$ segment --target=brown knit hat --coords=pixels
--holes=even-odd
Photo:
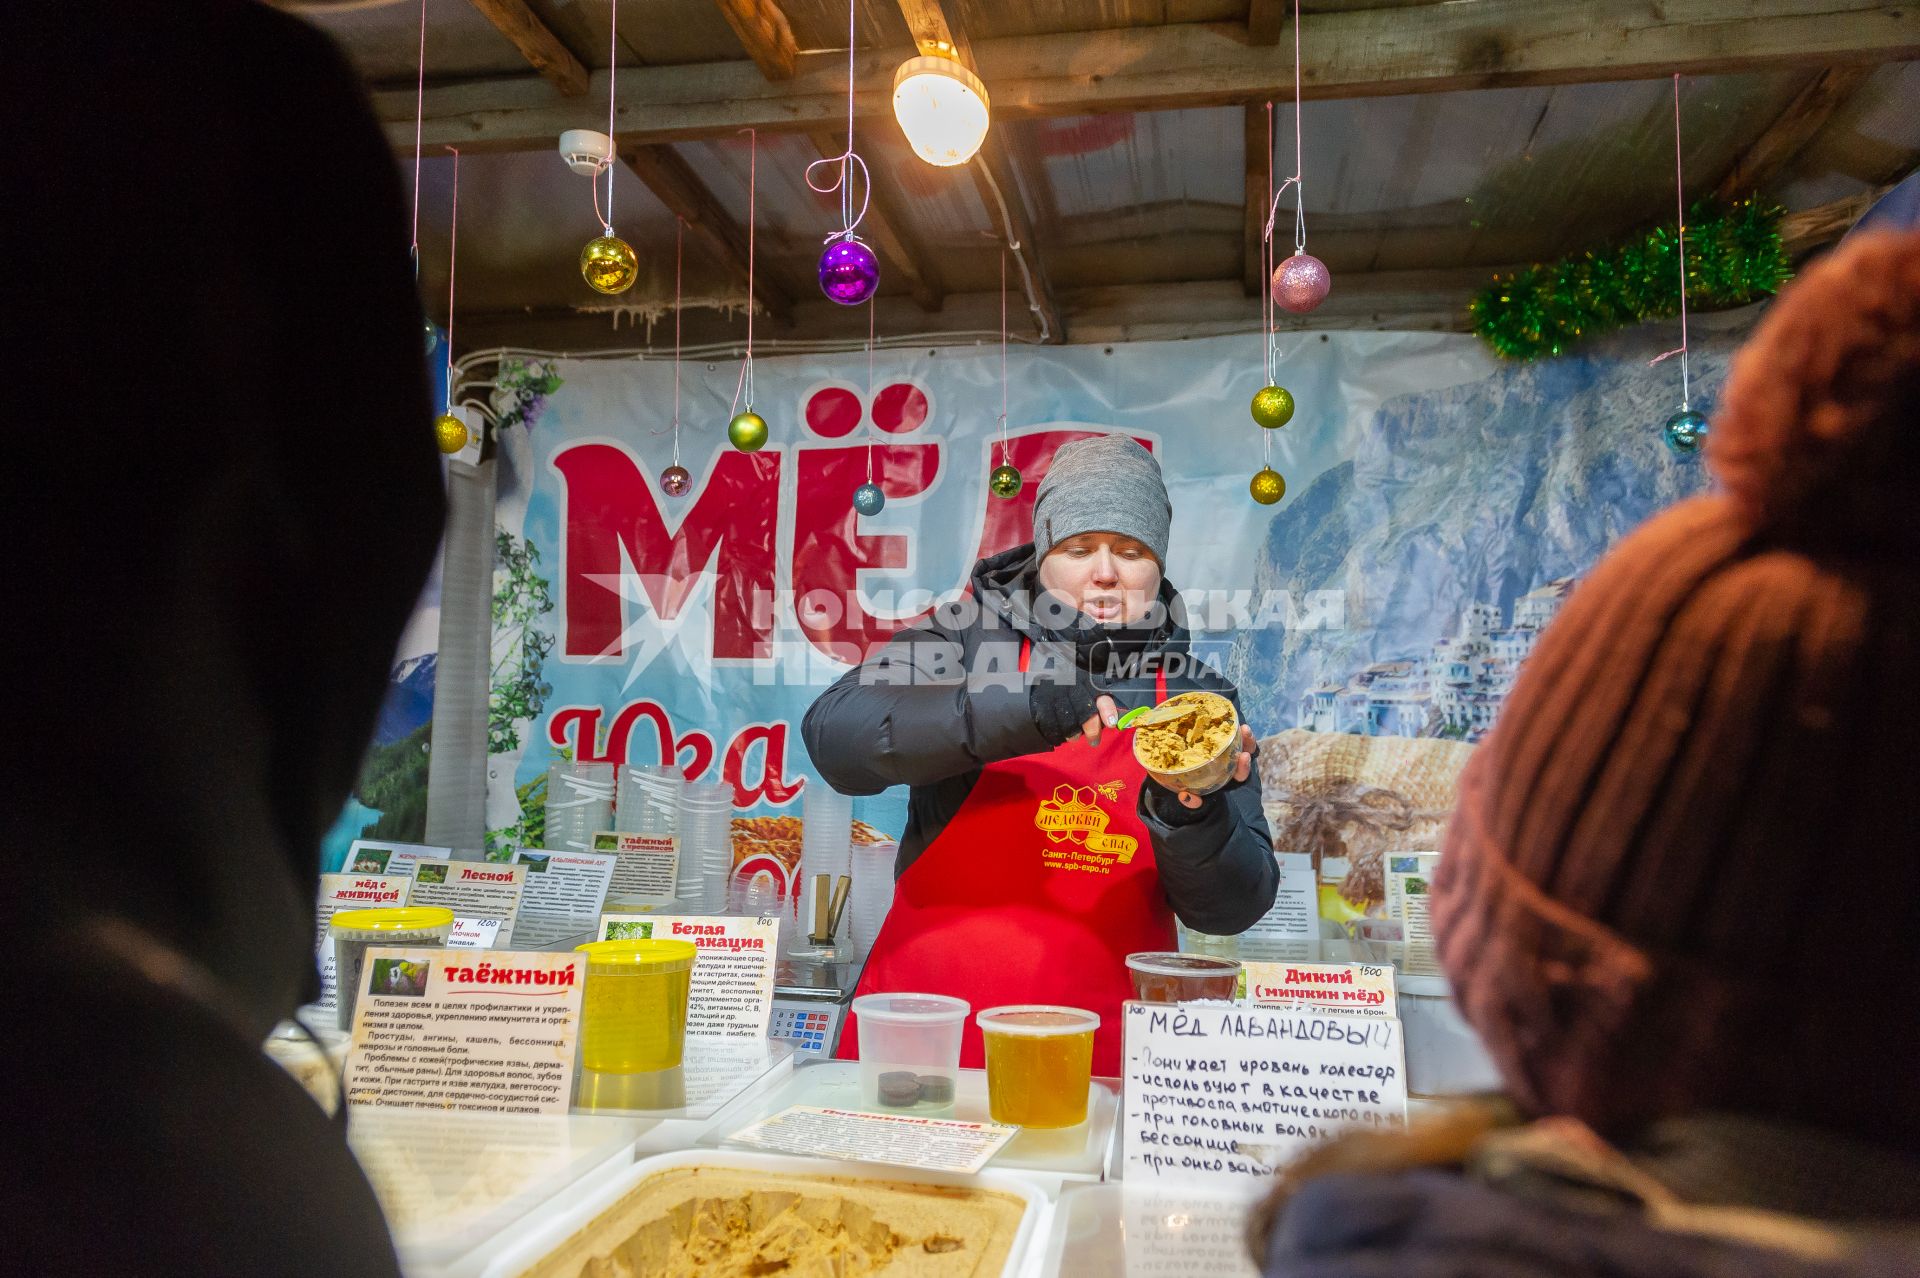
[[[1458,998],[1521,1104],[1616,1132],[1663,1115],[1703,1108],[1796,1119],[1920,1149],[1920,1089],[1912,1084],[1920,1043],[1920,855],[1915,836],[1920,737],[1920,234],[1862,236],[1820,261],[1784,292],[1735,361],[1706,455],[1725,492],[1683,503],[1648,522],[1604,558],[1539,642],[1491,736],[1466,768],[1435,886],[1435,925]]]

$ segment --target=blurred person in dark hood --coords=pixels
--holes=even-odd
[[[1162,574],[1173,513],[1157,460],[1130,437],[1103,434],[1060,447],[1035,498],[1033,541],[977,563],[970,594],[902,632],[818,697],[802,724],[810,756],[826,781],[844,794],[873,794],[898,783],[910,787],[908,824],[900,845],[894,903],[862,974],[860,992],[930,992],[965,998],[977,1009],[1006,1004],[1059,1004],[1099,1013],[1092,1068],[1101,1076],[1119,1072],[1120,1002],[1132,996],[1126,954],[1175,948],[1175,917],[1204,934],[1238,934],[1259,920],[1273,904],[1279,875],[1251,761],[1255,738],[1243,723],[1225,786],[1204,795],[1166,789],[1137,763],[1119,715],[1200,689],[1238,703],[1236,692],[1215,670],[1192,658],[1176,592]],[[961,1065],[982,1066],[981,1031],[967,1022]],[[858,1024],[850,1020],[841,1050],[858,1052]]]
[[[1294,1166],[1255,1223],[1256,1252],[1270,1278],[1437,1278],[1471,1274],[1579,1278],[1855,1278],[1920,1274],[1920,986],[1911,977],[1920,895],[1913,869],[1913,786],[1920,737],[1920,233],[1865,235],[1841,247],[1786,289],[1735,360],[1706,454],[1720,490],[1661,513],[1607,554],[1540,640],[1493,731],[1468,766],[1434,885],[1434,930],[1462,1012],[1485,1040],[1522,1122],[1470,1107],[1435,1129],[1338,1139]]]
[[[0,17],[12,97],[4,166],[4,296],[14,321],[5,456],[9,801],[4,805],[6,1094],[5,1251],[10,1272],[376,1275],[398,1272],[381,1213],[336,1124],[260,1048],[275,1025],[319,992],[312,950],[320,840],[344,803],[371,732],[396,642],[429,570],[445,516],[399,175],[354,75],[328,41],[292,17],[240,0],[199,0],[171,6],[74,5],[22,0]]]

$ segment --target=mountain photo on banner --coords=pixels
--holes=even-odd
[[[1268,628],[1241,633],[1229,665],[1253,723],[1324,731],[1478,740],[1490,726],[1539,632],[1604,552],[1653,513],[1708,486],[1700,459],[1676,457],[1663,442],[1662,423],[1681,406],[1678,359],[1650,365],[1650,356],[1678,345],[1677,326],[1650,324],[1558,357],[1500,365],[1483,380],[1397,397],[1380,406],[1348,459],[1322,473],[1271,520],[1256,570],[1254,587],[1344,591],[1345,627],[1325,629]],[[1732,353],[1759,315],[1756,307],[1696,324],[1691,356],[1693,407],[1711,416]]]

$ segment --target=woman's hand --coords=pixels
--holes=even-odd
[[[1241,751],[1236,759],[1232,778],[1234,782],[1243,782],[1249,778],[1253,756],[1258,750],[1251,728],[1243,723],[1240,729]],[[1177,796],[1181,804],[1190,809],[1197,809],[1202,805],[1205,796],[1196,795],[1182,788]]]
[[[1096,714],[1087,718],[1081,726],[1081,734],[1089,745],[1098,745],[1103,725],[1109,728],[1116,724],[1118,716],[1117,705],[1112,696],[1103,694],[1097,697],[1095,704],[1097,709]]]

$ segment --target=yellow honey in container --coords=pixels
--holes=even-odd
[[[1036,1005],[1016,1005],[985,1010],[976,1019],[983,1034],[991,1119],[995,1122],[1042,1129],[1072,1128],[1086,1121],[1094,1035],[1101,1018],[1093,1012],[1067,1007]]]
[[[697,953],[692,942],[660,939],[624,939],[593,942],[576,947],[588,957],[581,1021],[582,1063],[587,1070],[615,1074],[651,1073],[680,1066],[683,1054],[691,973]]]

